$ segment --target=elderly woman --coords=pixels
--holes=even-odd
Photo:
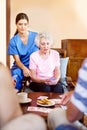
[[[53,43],[53,41],[51,37],[48,33],[40,33],[36,36],[35,41],[36,45],[39,47],[39,50],[31,54],[30,59],[30,64],[29,68],[31,71],[31,80],[32,80],[29,87],[30,87],[30,89],[37,92],[41,91],[42,92],[54,92],[63,93],[63,89],[60,83],[59,84],[60,74],[60,60],[59,53],[56,51],[51,49],[51,47]]]

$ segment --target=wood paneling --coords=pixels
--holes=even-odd
[[[70,57],[69,58],[68,69],[67,75],[69,75],[71,77],[74,82],[76,82],[78,77],[78,71],[81,66],[83,61],[87,56],[87,39],[66,39],[61,41],[61,45],[63,49],[66,49],[66,56]]]

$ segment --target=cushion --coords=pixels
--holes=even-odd
[[[66,58],[60,58],[60,64],[61,76],[60,81],[63,87],[64,91],[65,92],[69,91],[68,90],[66,86],[67,86],[66,78],[67,68],[69,57],[64,57]]]
[[[67,67],[69,59],[69,57],[64,57],[66,58],[60,58],[60,66],[61,74],[61,78],[65,78],[66,77]]]

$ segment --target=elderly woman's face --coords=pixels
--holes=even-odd
[[[40,50],[42,53],[46,53],[49,52],[51,46],[48,40],[44,38],[41,38],[39,46]]]

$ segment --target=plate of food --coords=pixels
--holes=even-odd
[[[37,105],[45,107],[50,107],[55,105],[55,102],[50,100],[50,99],[45,98],[41,100],[37,100]]]

